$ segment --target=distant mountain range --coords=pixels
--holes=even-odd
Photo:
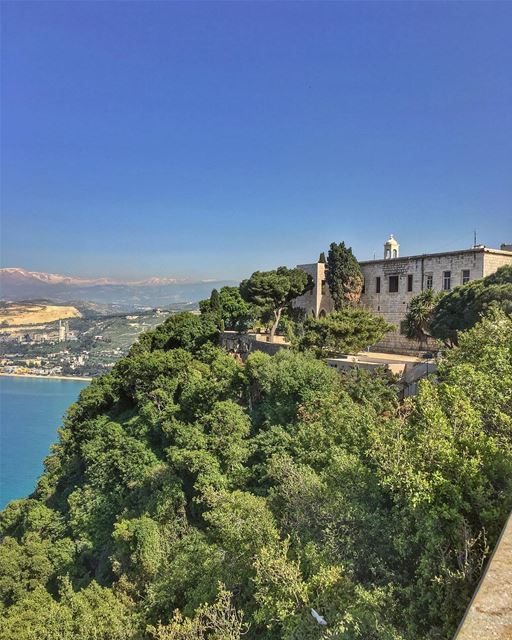
[[[86,278],[31,271],[21,268],[1,268],[0,273],[0,300],[25,300],[42,298],[62,302],[73,300],[84,300],[98,303],[145,307],[166,306],[170,304],[196,302],[209,296],[212,289],[237,284],[233,281],[221,281],[211,280],[195,281],[187,279],[167,278],[151,278],[146,280],[124,281],[107,278]]]

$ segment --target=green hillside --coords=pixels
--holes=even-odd
[[[459,336],[459,346],[449,351],[439,367],[439,380],[421,382],[419,395],[400,404],[392,378],[356,373],[343,377],[314,356],[285,349],[273,357],[254,352],[244,365],[216,346],[217,326],[210,315],[175,314],[141,339],[110,373],[94,380],[68,412],[59,440],[32,497],[11,503],[0,516],[3,538],[0,553],[1,640],[132,640],[339,639],[444,639],[452,636],[512,505],[512,318],[497,311]]]

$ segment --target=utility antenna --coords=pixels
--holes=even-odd
[[[475,228],[474,233],[474,247],[478,246],[477,245],[477,232]]]

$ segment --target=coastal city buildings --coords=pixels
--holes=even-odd
[[[126,354],[141,332],[154,328],[161,323],[169,311],[146,310],[126,316],[115,313],[111,315],[91,315],[70,320],[63,319],[37,324],[2,327],[0,331],[0,374],[29,375],[49,376],[53,375],[80,376],[95,376],[111,370],[117,360]]]

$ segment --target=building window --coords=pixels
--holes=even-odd
[[[397,275],[392,275],[394,276],[389,276],[389,293],[398,292],[399,288],[399,276]]]
[[[407,290],[408,292],[412,292],[413,290],[413,276],[412,274],[408,274],[407,279]]]
[[[443,274],[443,290],[447,291],[451,289],[451,271],[444,271]]]
[[[470,270],[463,270],[462,273],[462,284],[465,284],[469,282],[470,280]]]
[[[326,291],[326,281],[324,278],[321,283],[321,294],[324,295],[325,295]]]
[[[433,287],[433,275],[431,274],[426,274],[425,277],[425,288],[428,289],[432,289]]]
[[[362,291],[361,289],[361,294],[365,294],[365,281],[363,278]]]
[[[376,277],[376,293],[380,293],[381,291],[381,279],[380,277]]]

